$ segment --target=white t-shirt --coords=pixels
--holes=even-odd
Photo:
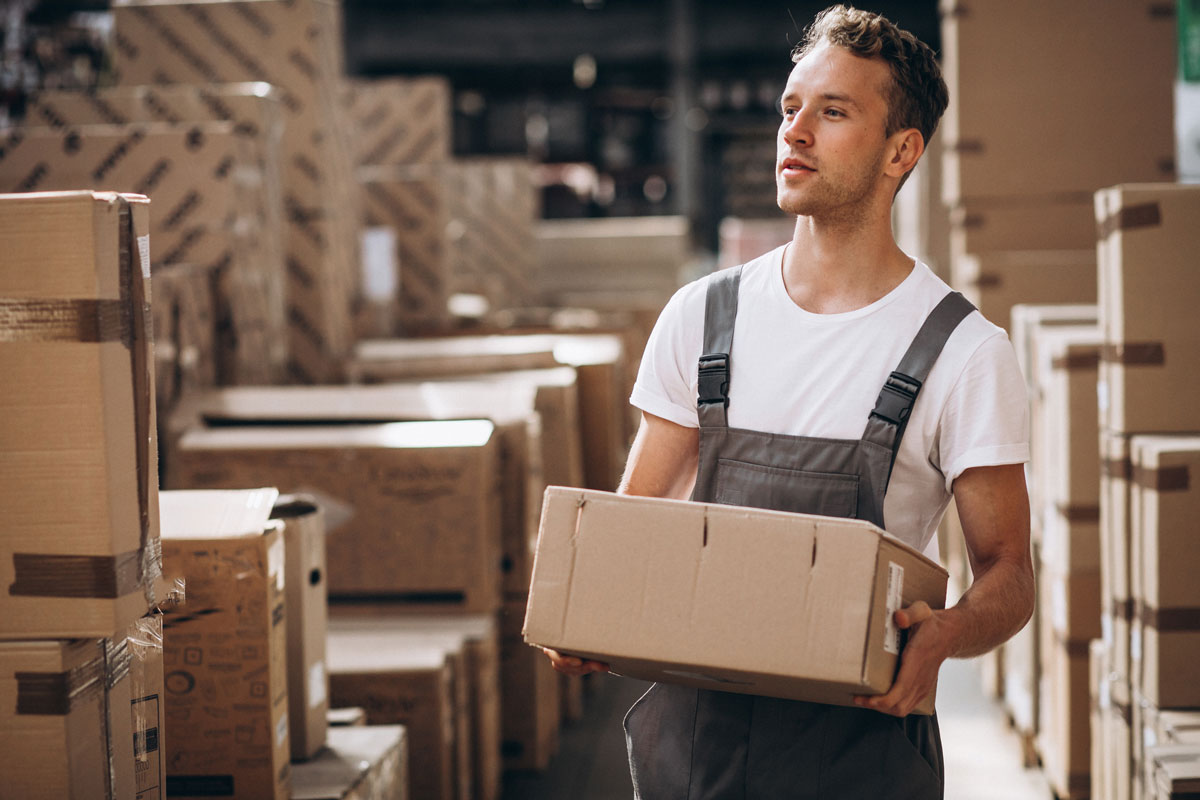
[[[730,363],[728,424],[732,427],[801,436],[859,440],[885,379],[895,369],[928,314],[951,289],[919,261],[907,278],[889,294],[864,308],[837,314],[814,314],[797,306],[783,287],[783,246],[743,266]],[[1022,463],[1029,459],[1029,427],[1025,384],[1006,333],[975,311],[965,318],[951,335],[922,388],[910,417],[885,498],[884,517],[889,533],[920,550],[927,551],[950,497],[952,482],[967,468]],[[641,410],[687,427],[697,427],[697,364],[702,348],[707,277],[682,287],[666,305],[649,339],[630,401]]]

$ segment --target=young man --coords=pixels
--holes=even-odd
[[[656,684],[630,711],[625,722],[634,786],[642,800],[753,798],[941,798],[943,772],[936,718],[908,714],[932,687],[944,659],[984,654],[1019,630],[1032,614],[1034,592],[1023,463],[1029,457],[1025,387],[1006,336],[928,270],[896,247],[889,215],[894,194],[920,157],[948,101],[931,49],[880,16],[839,6],[819,14],[797,51],[781,102],[776,168],[779,206],[798,218],[792,242],[738,268],[724,270],[681,289],[664,309],[644,356],[631,401],[644,412],[620,490],[628,494],[682,498],[869,519],[921,551],[927,548],[952,494],[960,514],[974,574],[973,585],[952,609],[932,611],[922,602],[896,613],[897,624],[910,632],[895,682],[884,696],[858,698],[859,707],[840,707]],[[606,667],[549,652],[557,669],[577,674]]]

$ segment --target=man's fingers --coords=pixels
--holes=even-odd
[[[933,612],[929,605],[924,601],[917,601],[911,606],[897,611],[894,616],[896,623],[900,628],[905,629],[909,628],[926,620],[933,616]]]

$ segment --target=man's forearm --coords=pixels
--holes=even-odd
[[[1030,619],[1034,608],[1035,588],[1032,568],[1028,559],[1005,559],[996,561],[982,570],[956,605],[942,613],[941,617],[952,629],[947,657],[956,658],[969,658],[984,654],[1001,644],[1021,629]]]

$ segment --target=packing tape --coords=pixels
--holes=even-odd
[[[20,715],[65,716],[81,702],[104,690],[106,685],[106,661],[105,654],[102,649],[96,656],[79,666],[64,672],[49,672],[17,671],[14,676],[17,687],[17,706],[16,713]]]
[[[86,343],[119,342],[131,347],[133,332],[130,310],[123,300],[81,299],[26,299],[0,298],[0,342],[82,342]]]
[[[1161,633],[1178,632],[1200,632],[1200,607],[1189,607],[1155,608],[1139,601],[1136,610],[1138,620],[1145,626]]]
[[[982,139],[964,139],[951,143],[947,143],[946,150],[954,153],[970,155],[982,155],[985,151],[985,147]]]
[[[1163,365],[1165,361],[1165,351],[1162,343],[1154,342],[1127,342],[1116,344],[1106,344],[1101,347],[1100,356],[1102,361],[1114,364],[1119,364],[1127,366],[1144,366]]]
[[[1101,240],[1105,239],[1114,232],[1161,225],[1161,210],[1158,203],[1145,203],[1123,207],[1100,222],[1098,226],[1098,235]]]
[[[118,598],[142,588],[144,558],[140,549],[113,556],[13,553],[14,580],[9,589],[9,596],[71,598]]]
[[[1074,504],[1058,504],[1056,508],[1060,516],[1071,523],[1090,523],[1099,522],[1100,518],[1100,507],[1096,505]]]
[[[1099,347],[1071,353],[1051,359],[1051,369],[1068,371],[1079,370],[1097,370],[1101,359]]]
[[[972,283],[973,286],[982,289],[987,289],[998,288],[1004,284],[1004,280],[1002,275],[998,273],[981,273]]]
[[[1176,491],[1187,491],[1190,487],[1190,470],[1188,466],[1165,467],[1156,468],[1137,466],[1133,466],[1132,481],[1141,488],[1157,492]]]
[[[1106,478],[1128,481],[1132,479],[1133,469],[1131,458],[1127,456],[1123,458],[1103,458],[1101,461],[1101,475]]]

